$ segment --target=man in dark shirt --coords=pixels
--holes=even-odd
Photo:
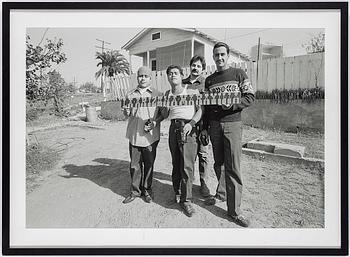
[[[242,189],[243,185],[240,167],[241,154],[242,150],[241,144],[242,136],[242,132],[241,111],[252,104],[255,100],[254,91],[250,82],[246,74],[243,70],[230,67],[227,62],[229,55],[229,49],[228,45],[222,42],[218,42],[213,49],[213,58],[216,64],[217,71],[205,79],[205,89],[210,92],[220,92],[222,93],[241,92],[241,103],[233,105],[213,105],[205,106],[204,121],[204,129],[209,128],[211,142],[213,147],[214,161],[214,168],[220,185],[220,180],[221,172],[224,170],[225,181],[226,185],[226,197],[228,210],[228,214],[236,224],[245,227],[249,227],[249,221],[241,213],[241,206]],[[217,200],[214,196],[206,201],[207,204],[215,204]],[[202,133],[207,133],[205,129]]]
[[[190,63],[190,70],[191,72],[189,76],[182,81],[183,84],[188,84],[188,89],[198,89],[200,93],[204,93],[204,88],[205,78],[203,72],[205,69],[206,65],[204,57],[196,55],[191,58]],[[200,192],[203,197],[207,197],[211,195],[207,185],[208,175],[208,163],[209,145],[204,145],[199,139],[198,144],[197,155],[199,158],[199,165],[200,187]],[[202,121],[199,122],[199,127],[202,127]]]

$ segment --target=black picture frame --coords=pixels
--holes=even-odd
[[[2,4],[2,50],[3,56],[2,77],[3,92],[2,103],[3,110],[2,129],[3,133],[2,156],[2,222],[3,226],[2,235],[2,255],[8,255],[348,255],[348,165],[347,161],[348,153],[348,59],[348,2],[208,2],[204,4],[199,2],[105,2],[99,3],[85,2],[6,2]],[[10,11],[19,9],[26,10],[120,10],[191,10],[264,10],[339,10],[341,18],[340,24],[341,30],[341,108],[341,179],[340,183],[341,189],[341,230],[340,234],[341,240],[341,247],[336,249],[330,248],[230,248],[168,248],[164,247],[140,248],[37,248],[11,248],[10,243],[10,159],[10,83]]]

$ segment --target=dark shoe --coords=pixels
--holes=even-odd
[[[153,199],[152,198],[150,195],[146,195],[145,198],[145,202],[147,203],[151,203]]]
[[[245,216],[239,215],[235,216],[233,215],[229,215],[233,220],[233,222],[240,226],[245,227],[249,227],[250,223],[249,220],[244,217]]]
[[[206,203],[204,204],[209,206],[210,205],[215,205],[216,203],[216,199],[213,197],[209,197],[211,198],[206,199],[204,203]]]
[[[180,205],[183,209],[185,214],[189,217],[192,217],[195,212],[194,208],[192,206],[190,203],[180,203]]]
[[[136,198],[136,196],[131,194],[132,195],[130,195],[123,200],[123,203],[126,204],[131,202],[135,200]]]
[[[209,197],[210,195],[210,191],[206,185],[204,184],[202,184],[200,188],[200,192],[203,197]]]
[[[226,197],[224,196],[222,196],[217,194],[214,196],[218,202],[225,202],[226,201]]]
[[[221,197],[217,195],[216,196],[208,198],[209,199],[206,199],[204,203],[207,205],[215,205],[217,203],[224,202],[227,200],[225,199],[224,199]]]

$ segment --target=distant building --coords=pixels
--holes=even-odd
[[[207,65],[215,65],[212,55],[213,46],[219,41],[196,29],[192,28],[181,29],[177,28],[146,28],[141,31],[126,43],[126,44],[121,48],[129,52],[129,61],[133,67],[132,57],[136,56],[142,59],[141,64],[150,67],[152,71],[156,71],[165,70],[170,64],[179,65],[182,67],[188,67],[191,57],[197,54],[205,57]],[[251,60],[248,56],[231,47],[229,63],[237,63]],[[136,68],[132,67],[134,71]]]
[[[276,45],[272,44],[260,44],[260,50],[259,52],[260,60],[283,57],[283,46]],[[258,56],[258,45],[256,45],[251,48],[250,54],[252,61],[256,61]]]

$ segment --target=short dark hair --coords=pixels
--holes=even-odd
[[[177,65],[170,65],[166,70],[166,74],[168,75],[171,69],[178,69],[179,70],[181,75],[183,76],[183,71],[181,67]]]
[[[202,65],[202,70],[205,70],[206,68],[206,63],[204,57],[198,55],[194,55],[191,59],[190,62],[190,66],[195,62],[200,61]]]
[[[222,42],[218,42],[214,45],[213,49],[213,53],[215,49],[221,47],[225,47],[227,51],[227,54],[229,54],[230,50],[228,45],[226,43]]]

